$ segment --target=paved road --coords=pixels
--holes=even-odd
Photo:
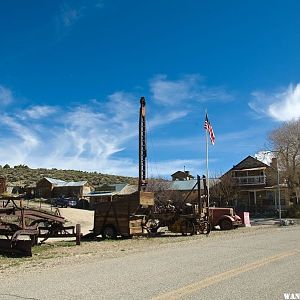
[[[127,256],[113,259],[97,260],[89,263],[57,267],[47,270],[42,270],[19,276],[0,278],[0,299],[150,299],[252,299],[284,299],[284,293],[300,293],[300,226],[282,227],[275,230],[266,231],[253,235],[243,235],[236,230],[236,234],[226,235],[222,238],[211,236],[204,240],[189,240],[180,243],[174,242],[166,247],[162,247],[155,250],[133,253]]]

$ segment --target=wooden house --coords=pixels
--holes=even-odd
[[[91,187],[87,181],[81,181],[75,182],[69,181],[69,182],[57,179],[47,177],[43,177],[36,185],[35,196],[38,197],[48,198],[61,197],[71,197],[82,198],[84,194],[91,192]]]
[[[172,179],[172,181],[181,181],[190,180],[194,179],[194,176],[190,175],[190,172],[188,171],[177,171],[171,175]]]
[[[225,176],[231,176],[231,183],[232,187],[236,188],[236,197],[230,201],[229,205],[234,206],[239,210],[249,211],[253,213],[262,213],[268,210],[274,210],[278,205],[278,195],[277,174],[276,163],[274,166],[274,161],[270,166],[262,162],[251,156],[248,156],[223,175],[220,179],[224,180]],[[286,207],[289,206],[289,201],[285,186],[282,182],[279,187],[280,187],[281,194],[280,199],[282,207]]]
[[[133,185],[125,184],[105,184],[95,188],[94,192],[86,193],[82,196],[89,202],[89,206],[92,210],[96,205],[97,203],[106,202],[110,202],[119,195],[130,195],[134,193],[138,190],[137,186]]]

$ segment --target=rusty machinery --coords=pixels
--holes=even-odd
[[[1,199],[3,204],[0,210],[0,252],[4,252],[28,256],[32,256],[32,246],[37,245],[38,243],[38,238],[42,238],[41,244],[49,238],[58,237],[76,237],[76,243],[79,244],[81,235],[80,230],[80,225],[73,226],[64,226],[65,218],[61,216],[58,209],[52,214],[51,213],[23,207],[21,198],[20,201],[20,205],[17,205],[16,198],[4,198],[6,199]]]
[[[180,206],[174,206],[170,203],[163,205],[154,205],[148,217],[147,227],[150,232],[156,232],[159,227],[166,226],[168,227],[170,231],[185,234],[193,234],[198,232],[208,234],[210,231],[210,227],[208,215],[209,210],[206,207],[207,201],[202,201],[200,186],[200,177],[197,176],[198,180],[192,190]],[[140,102],[139,125],[139,174],[138,191],[146,191],[147,185],[147,154],[146,131],[146,101],[144,97],[141,97]],[[187,200],[190,194],[198,186],[198,201],[197,205],[187,204]],[[207,199],[207,190],[206,181],[203,177],[204,189],[205,193],[204,197]]]
[[[167,204],[155,205],[149,217],[147,225],[149,230],[152,234],[156,234],[158,229],[161,227],[167,227],[171,232],[176,233],[180,233],[183,235],[191,235],[199,233],[208,235],[211,230],[210,222],[209,221],[208,210],[205,204],[206,195],[201,195],[200,185],[201,181],[200,176],[197,176],[197,181],[195,185],[182,202],[178,203],[173,203],[171,199]],[[191,194],[197,187],[198,194],[198,199],[197,203],[192,203],[186,202]],[[204,183],[205,186],[205,180]]]
[[[147,155],[146,134],[146,101],[144,97],[141,97],[140,102],[139,124],[139,174],[138,191],[145,191],[147,184],[146,178],[147,176],[146,172],[147,168]]]

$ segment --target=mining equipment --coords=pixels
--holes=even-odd
[[[76,237],[76,243],[79,244],[81,235],[80,230],[80,225],[76,224],[76,232],[75,230],[75,226],[64,226],[65,218],[61,216],[58,209],[53,213],[24,207],[22,198],[18,197],[5,197],[0,199],[2,203],[2,207],[0,207],[0,252],[2,252],[24,256],[32,256],[32,246],[38,245],[38,239],[41,238],[40,244],[49,238],[66,237]]]
[[[96,204],[94,216],[94,228],[88,237],[93,238],[100,235],[104,238],[117,238],[118,236],[130,238],[134,235],[142,235],[148,233],[147,228],[145,226],[150,211],[154,204],[154,193],[145,191],[147,183],[146,178],[146,161],[147,157],[146,142],[146,101],[144,97],[140,97],[139,127],[139,170],[138,191],[132,194],[126,195],[114,195],[110,202],[101,202]]]
[[[163,205],[154,204],[154,192],[147,192],[147,150],[146,127],[146,101],[144,97],[140,97],[139,123],[138,129],[139,135],[139,147],[138,151],[139,159],[139,169],[138,192],[128,195],[114,195],[110,202],[101,202],[96,204],[94,218],[94,227],[89,237],[93,238],[100,235],[104,238],[131,237],[134,235],[150,234],[151,236],[155,235],[160,227],[167,227],[173,233],[180,233],[183,235],[190,235],[198,233],[210,234],[210,225],[208,217],[208,210],[201,201],[200,188],[200,178],[198,175],[198,181],[194,188],[198,187],[198,198],[199,200],[197,204],[192,204],[187,202],[188,196],[179,207],[172,205],[172,201]]]

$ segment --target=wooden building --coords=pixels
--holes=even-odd
[[[171,175],[172,179],[172,181],[181,181],[190,180],[194,179],[194,176],[190,175],[190,172],[188,171],[177,171]]]
[[[92,192],[84,194],[83,197],[89,202],[89,206],[92,210],[96,205],[97,203],[106,202],[110,202],[119,195],[130,195],[134,193],[138,190],[137,186],[133,185],[125,184],[105,184],[94,188],[96,189]]]
[[[248,156],[232,168],[221,177],[221,181],[227,176],[231,177],[231,185],[236,188],[236,197],[228,204],[235,207],[239,210],[249,211],[253,213],[263,213],[269,210],[275,210],[278,206],[278,195],[277,174],[276,163],[271,164],[270,166],[262,162],[251,156]],[[290,203],[286,185],[281,180],[279,187],[280,189],[280,200],[282,208],[287,209]]]
[[[91,187],[87,181],[69,182],[57,179],[50,178],[44,177],[36,184],[35,195],[37,197],[49,198],[62,197],[71,197],[82,198],[84,194],[91,193]]]

